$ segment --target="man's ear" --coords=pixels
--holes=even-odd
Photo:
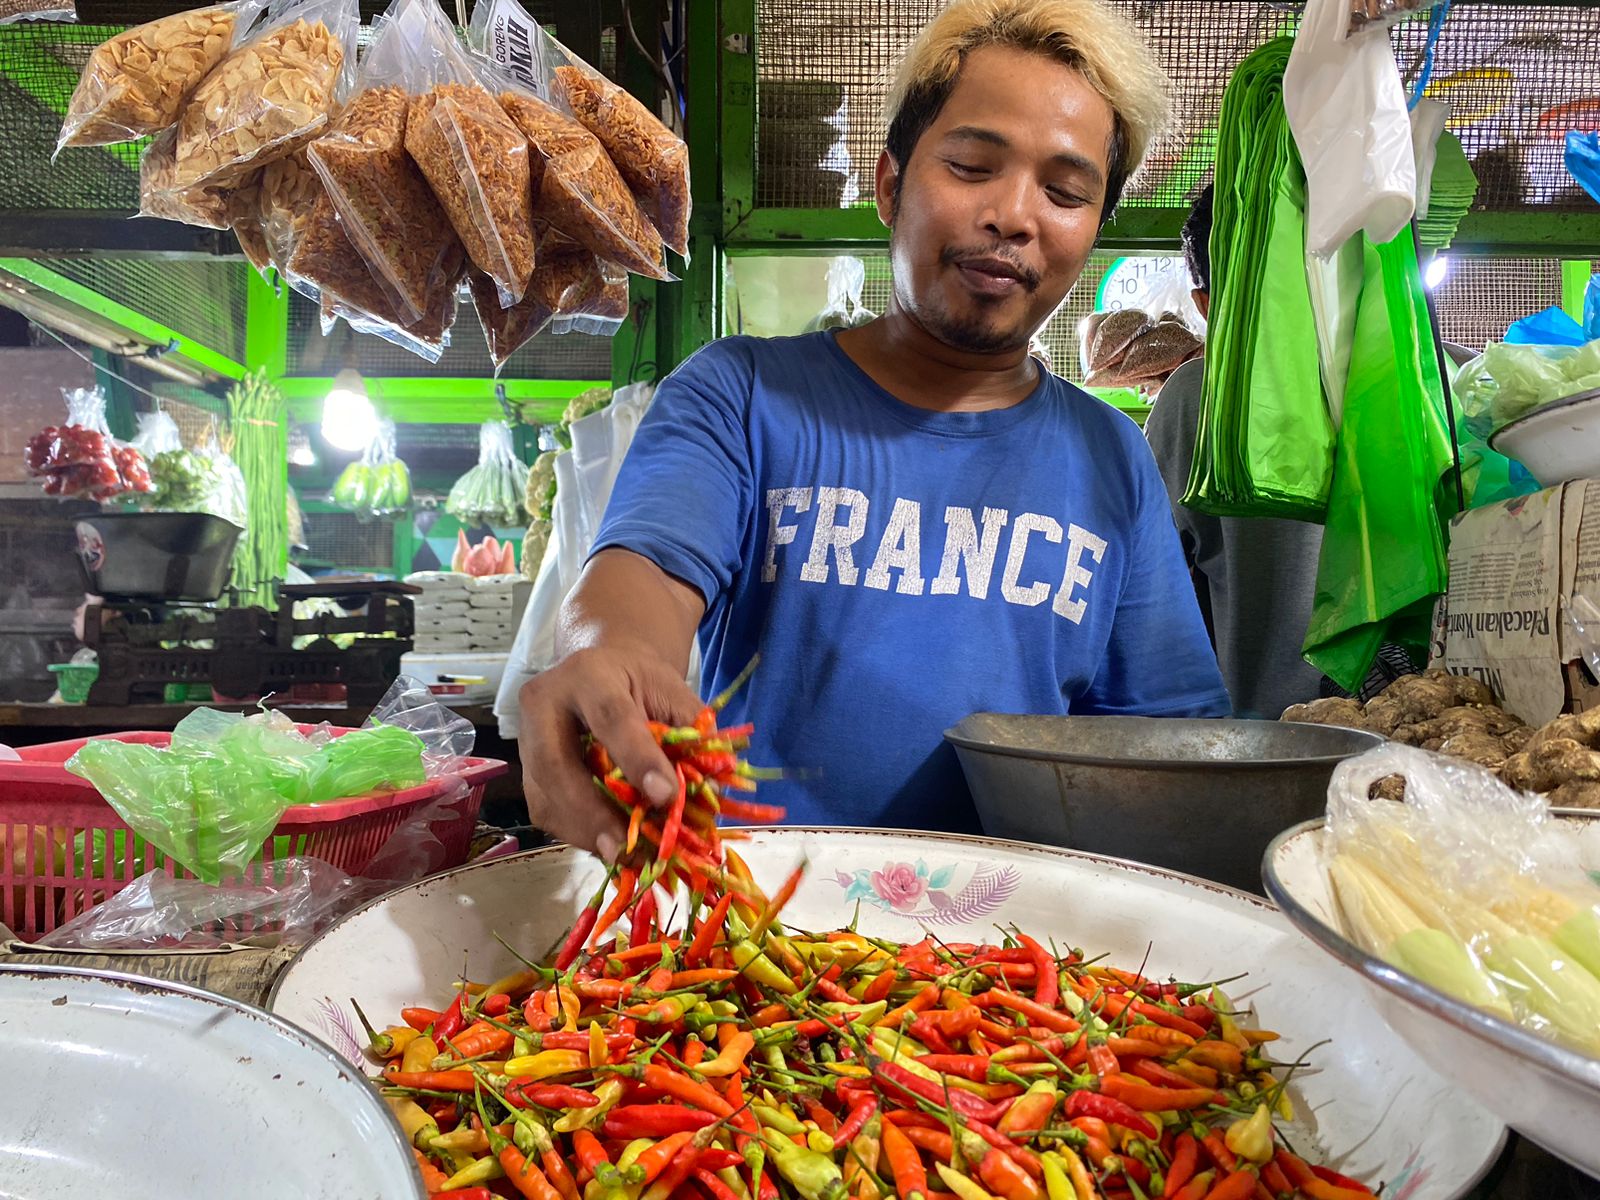
[[[895,217],[894,203],[899,177],[899,167],[886,149],[880,153],[876,168],[875,195],[877,212],[882,223],[888,228],[892,229]]]
[[[1195,287],[1191,292],[1192,299],[1202,319],[1209,321],[1210,296],[1208,291]]]

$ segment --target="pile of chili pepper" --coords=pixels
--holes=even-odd
[[[379,1084],[410,1141],[430,1193],[445,1200],[887,1200],[1150,1200],[1362,1200],[1372,1190],[1296,1154],[1275,1119],[1293,1116],[1285,1085],[1295,1066],[1271,1060],[1272,1033],[1247,1027],[1217,983],[1163,983],[1012,933],[996,944],[946,943],[932,936],[904,945],[847,929],[818,935],[783,926],[777,918],[802,877],[798,869],[769,900],[736,853],[710,841],[715,858],[649,833],[671,868],[638,890],[626,929],[609,930],[600,914],[547,965],[531,964],[485,986],[463,981],[444,1010],[405,1009],[401,1024],[371,1034],[370,1054],[385,1064]],[[686,922],[660,918],[656,895],[667,876],[689,887]]]

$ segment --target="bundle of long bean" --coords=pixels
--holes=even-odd
[[[372,1034],[371,1054],[387,1063],[379,1082],[412,1144],[431,1195],[460,1200],[516,1195],[539,1200],[1018,1200],[1309,1198],[1363,1200],[1370,1189],[1295,1155],[1272,1119],[1291,1115],[1284,1070],[1262,1050],[1277,1035],[1245,1027],[1218,985],[1164,983],[1044,946],[1018,931],[996,945],[946,944],[930,936],[908,946],[846,930],[820,935],[782,928],[777,917],[802,875],[797,869],[771,901],[762,896],[736,854],[728,851],[726,880],[692,896],[681,932],[664,928],[652,886],[633,903],[629,930],[571,957],[564,969],[533,965],[486,985],[464,984],[443,1010],[404,1009],[401,1024]]]
[[[247,525],[234,553],[233,581],[241,605],[274,605],[274,583],[284,578],[288,561],[287,462],[287,409],[283,394],[269,381],[264,371],[255,371],[236,383],[228,394],[233,436],[233,457],[245,481],[247,501]]]

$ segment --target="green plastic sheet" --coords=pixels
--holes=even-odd
[[[1357,691],[1382,643],[1426,646],[1434,604],[1447,582],[1445,519],[1454,509],[1444,490],[1453,487],[1451,451],[1442,384],[1413,237],[1409,229],[1384,246],[1361,239],[1363,280],[1356,315],[1312,618],[1304,647],[1306,659],[1347,690]]]
[[[375,725],[334,738],[302,735],[298,730],[267,719],[200,709],[178,724],[169,748],[92,738],[65,765],[97,788],[136,835],[211,885],[241,874],[255,857],[288,808],[420,785],[425,782],[424,743],[416,734],[395,726]],[[80,847],[79,854],[92,853],[99,868],[106,853],[122,854],[126,843],[111,847],[99,840],[93,847]]]
[[[1218,516],[1265,516],[1321,521],[1327,508],[1333,472],[1335,432],[1322,387],[1316,321],[1307,280],[1305,253],[1305,178],[1284,110],[1281,88],[1292,42],[1281,38],[1262,47],[1242,62],[1224,94],[1219,124],[1214,221],[1211,243],[1212,287],[1203,405],[1185,505]]]

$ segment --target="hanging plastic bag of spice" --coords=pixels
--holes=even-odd
[[[374,280],[405,325],[415,324],[442,307],[442,294],[456,288],[464,252],[460,240],[421,171],[406,150],[405,139],[411,97],[407,92],[408,66],[429,34],[427,11],[411,0],[402,0],[380,21],[377,34],[362,63],[355,94],[334,121],[330,132],[310,143],[308,155],[338,216],[341,229],[364,260]]]
[[[510,119],[485,84],[492,72],[488,64],[469,55],[456,41],[455,32],[436,5],[423,2],[415,7],[426,16],[425,28],[413,46],[405,87],[412,95],[404,146],[427,180],[459,236],[473,265],[494,281],[504,307],[520,302],[535,264],[533,221],[534,178],[526,137]]]

